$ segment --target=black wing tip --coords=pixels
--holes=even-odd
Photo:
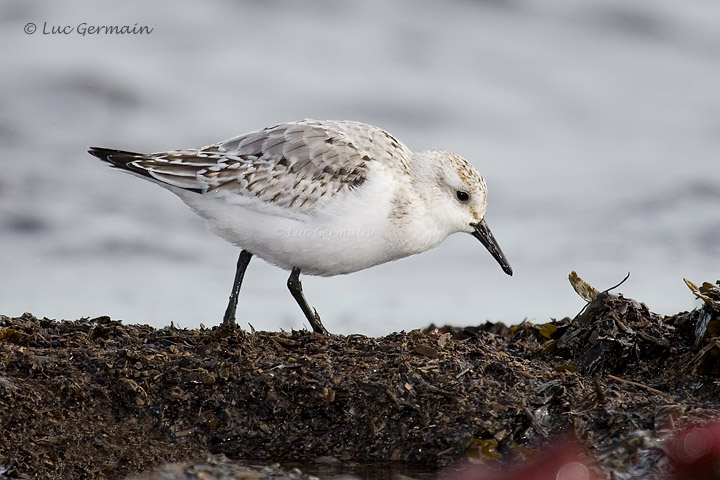
[[[100,147],[89,147],[87,151],[90,154],[102,160],[108,161],[107,160],[108,156],[111,154],[111,150],[109,149],[104,148]]]
[[[120,150],[101,147],[89,147],[88,153],[116,167],[127,168],[129,163],[145,156],[140,153]]]

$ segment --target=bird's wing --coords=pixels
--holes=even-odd
[[[276,125],[199,149],[181,150],[150,154],[142,154],[94,148],[91,153],[114,165],[140,174],[167,185],[204,194],[212,194],[229,202],[246,204],[249,199],[304,213],[310,212],[321,201],[361,186],[366,181],[371,162],[382,162],[393,168],[407,169],[411,153],[404,145],[382,129],[355,122],[322,122],[307,120]]]

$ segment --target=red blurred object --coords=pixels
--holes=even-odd
[[[693,427],[674,436],[667,448],[667,454],[671,463],[672,480],[720,480],[720,421],[716,420],[705,425]]]
[[[491,468],[486,466],[468,465],[449,469],[441,474],[438,480],[598,480],[602,478],[592,471],[587,462],[582,448],[576,442],[568,440],[556,444],[542,450],[531,459],[520,464],[512,465],[502,469]]]

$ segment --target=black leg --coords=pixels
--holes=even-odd
[[[241,250],[237,263],[236,272],[233,286],[229,301],[223,320],[223,326],[235,325],[235,315],[238,299],[239,292],[246,269],[252,257],[252,253],[245,250]]]
[[[327,335],[328,331],[324,327],[316,310],[309,305],[303,294],[302,285],[299,278],[300,272],[299,268],[295,268],[294,267],[288,280],[287,285],[292,295],[302,310],[313,329],[314,332]]]

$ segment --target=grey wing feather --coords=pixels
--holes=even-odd
[[[307,120],[299,122],[280,124],[233,138],[201,149],[174,151],[145,155],[132,161],[133,168],[144,170],[148,176],[166,184],[204,194],[212,194],[240,203],[244,199],[259,199],[266,203],[303,212],[310,212],[320,201],[360,186],[366,181],[370,162],[381,161],[397,168],[407,168],[411,153],[404,145],[379,128],[355,122],[319,122]]]

